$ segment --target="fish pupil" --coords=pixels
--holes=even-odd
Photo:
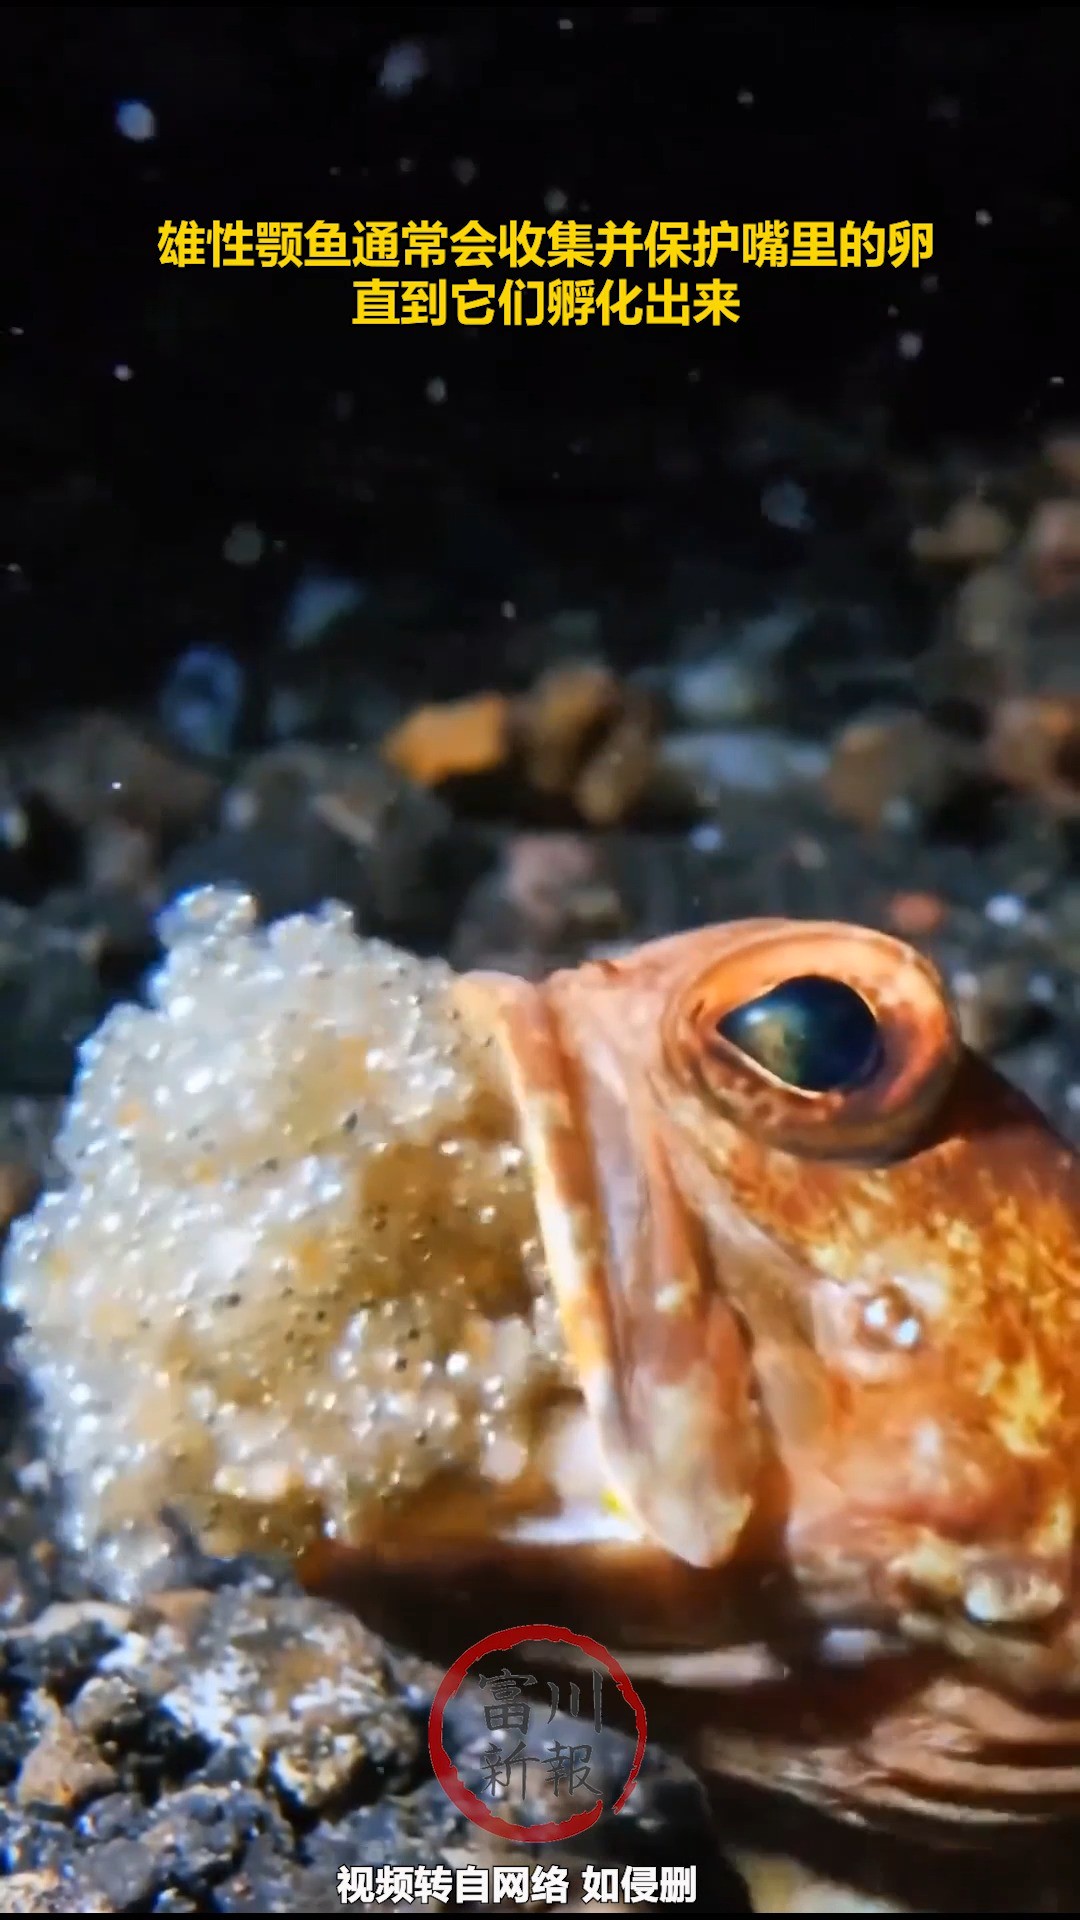
[[[859,994],[845,983],[822,976],[809,975],[791,979],[731,1011],[716,1023],[717,1032],[762,1067],[789,1084],[808,1092],[826,1092],[854,1086],[867,1079],[881,1060],[880,1034],[874,1014]]]

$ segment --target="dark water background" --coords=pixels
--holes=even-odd
[[[526,573],[553,572],[573,597],[613,588],[648,595],[680,552],[770,565],[790,547],[749,511],[726,471],[733,407],[763,391],[862,432],[867,410],[882,410],[898,445],[959,434],[1006,447],[1073,407],[1077,352],[1071,288],[1077,246],[1076,13],[1068,7],[862,10],[825,7],[37,7],[6,10],[3,139],[7,337],[0,395],[11,550],[34,587],[10,600],[7,699],[12,714],[56,698],[125,699],[153,692],[165,659],[212,628],[244,656],[260,652],[296,567],[312,559],[375,580],[390,567],[426,576],[444,630],[500,605]],[[728,328],[354,328],[348,272],[174,271],[158,265],[155,232],[161,219],[356,218],[539,219],[551,188],[593,220],[812,218],[932,221],[932,276],[898,270],[741,270],[742,321]],[[422,625],[394,643],[394,670],[465,685],[475,678],[467,637],[432,654]],[[248,519],[286,546],[241,579],[218,555],[229,526]],[[421,49],[424,76],[396,98],[380,80],[389,50],[408,41]],[[145,102],[157,120],[152,141],[123,139],[114,122],[122,101]],[[621,646],[647,653],[658,641],[623,621]],[[897,337],[918,335],[918,359],[901,358]],[[432,378],[446,381],[444,405],[426,397]]]

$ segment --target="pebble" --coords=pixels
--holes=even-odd
[[[725,796],[732,793],[768,794],[808,787],[821,777],[827,765],[827,751],[815,743],[800,741],[776,730],[750,727],[743,729],[715,729],[669,736],[660,742],[657,755],[659,769],[665,778],[682,789],[696,809],[706,813],[722,807]]]
[[[1044,596],[1053,597],[1066,592],[1080,581],[1080,499],[1063,497],[1043,500],[1036,509],[1028,526],[1024,546],[1028,568],[1038,591]]]
[[[1024,1037],[1038,1011],[1030,995],[1030,962],[1017,958],[1007,957],[972,968],[962,967],[953,973],[950,981],[963,1040],[975,1051],[990,1055],[997,1054]]]
[[[175,1682],[161,1698],[161,1707],[185,1731],[232,1752],[243,1777],[255,1785],[267,1772],[286,1800],[310,1813],[349,1796],[369,1798],[387,1784],[403,1784],[415,1766],[419,1749],[416,1722],[395,1695],[388,1661],[380,1645],[350,1614],[306,1597],[250,1595],[227,1589],[197,1610],[179,1635],[173,1622],[165,1621],[150,1642],[149,1659],[175,1661],[178,1644],[183,1644],[186,1658]]]
[[[195,831],[205,822],[219,795],[218,778],[154,741],[148,735],[109,713],[92,711],[28,745],[19,770],[23,790],[43,796],[63,819],[83,830],[108,817],[120,817],[156,836]]]
[[[1001,510],[984,500],[974,496],[954,503],[948,510],[940,526],[919,528],[911,535],[912,554],[919,560],[967,565],[972,565],[999,558],[1009,547],[1014,537],[1014,531],[1009,519]]]
[[[707,728],[755,717],[766,703],[768,694],[763,675],[735,653],[715,653],[709,658],[679,668],[670,679],[670,697],[677,720],[691,728]]]
[[[558,966],[575,964],[587,956],[598,940],[612,938],[627,926],[626,910],[601,848],[593,841],[575,834],[540,833],[515,835],[505,844],[495,871],[478,881],[465,903],[454,936],[450,962],[462,971],[483,965],[534,976]]]
[[[109,1792],[117,1783],[116,1771],[103,1757],[92,1740],[78,1730],[47,1696],[41,1696],[36,1709],[46,1722],[40,1738],[22,1765],[14,1791],[17,1806],[55,1814],[65,1814],[92,1798]]]
[[[951,741],[917,712],[902,711],[894,713],[867,714],[847,725],[835,739],[822,788],[830,805],[840,817],[870,831],[888,823],[890,810],[900,801],[920,811],[930,810],[943,800],[957,777],[960,753]]]
[[[920,939],[937,930],[947,918],[947,904],[937,895],[926,892],[902,892],[894,895],[888,904],[887,915],[889,923],[894,932],[907,939]]]
[[[1080,693],[1069,696],[1020,697],[1003,701],[996,710],[986,749],[987,766],[1002,780],[1021,791],[1034,794],[1049,814],[1068,820],[1080,819]]]
[[[921,680],[929,696],[963,698],[982,709],[1018,688],[1023,679],[1033,596],[1017,568],[999,564],[979,567],[960,583],[948,608],[939,640],[925,661]]]

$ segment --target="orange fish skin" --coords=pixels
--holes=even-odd
[[[890,935],[840,923],[758,920],[704,928],[529,983],[493,973],[462,977],[461,1006],[502,1048],[530,1157],[545,1251],[568,1343],[617,1502],[639,1528],[639,1545],[588,1542],[542,1553],[501,1541],[384,1543],[356,1561],[357,1592],[402,1607],[425,1566],[474,1607],[482,1576],[501,1584],[507,1617],[540,1618],[529,1597],[579,1608],[572,1625],[616,1639],[631,1670],[667,1701],[661,1718],[707,1771],[777,1786],[858,1820],[928,1817],[950,1828],[1058,1817],[1080,1809],[1080,1638],[1075,1521],[1080,1500],[1080,1159],[1002,1075],[962,1045],[944,984],[929,961]],[[759,1065],[718,1031],[719,1021],[778,986],[813,975],[845,984],[873,1014],[879,1046],[874,1071],[853,1085],[812,1093]]]

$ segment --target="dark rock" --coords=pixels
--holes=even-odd
[[[101,1020],[108,999],[90,955],[75,937],[39,924],[19,908],[0,906],[0,1084],[8,1090],[43,1095],[65,1093],[70,1085],[76,1048]]]
[[[442,802],[365,757],[327,749],[282,748],[255,759],[227,798],[221,827],[212,835],[183,849],[166,867],[162,886],[169,896],[203,884],[235,885],[257,896],[264,919],[317,908],[326,899],[336,899],[355,911],[359,928],[430,952],[446,941],[467,888],[490,858],[482,841],[455,822]]]
[[[163,888],[166,898],[206,885],[234,887],[256,896],[263,919],[271,920],[293,913],[311,911],[328,898],[355,909],[362,925],[370,896],[363,865],[349,845],[313,817],[297,822],[284,839],[259,826],[220,831],[184,848],[165,866]]]
[[[497,870],[480,880],[464,904],[450,952],[451,962],[462,970],[479,966],[495,967],[529,976],[581,961],[597,943],[626,933],[629,923],[602,847],[578,834],[518,834],[504,842]]]
[[[166,842],[208,817],[220,789],[216,776],[154,741],[150,735],[107,711],[82,714],[26,746],[14,764],[19,790],[43,797],[61,818],[82,832],[109,818],[120,819]]]
[[[415,1767],[419,1749],[416,1721],[395,1696],[391,1672],[379,1644],[349,1615],[305,1597],[230,1590],[193,1600],[190,1617],[166,1609],[153,1634],[148,1657],[170,1677],[160,1697],[162,1709],[185,1733],[205,1742],[210,1760],[227,1754],[235,1761],[241,1778],[272,1781],[285,1801],[306,1811],[369,1799],[388,1783],[405,1781]]]
[[[0,1693],[15,1698],[38,1691],[47,1693],[62,1704],[72,1700],[81,1687],[98,1671],[101,1661],[121,1643],[131,1618],[124,1609],[91,1600],[70,1604],[55,1604],[27,1625],[7,1634],[0,1643]]]

